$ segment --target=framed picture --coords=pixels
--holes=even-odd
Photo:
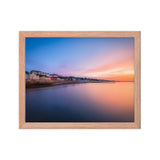
[[[118,129],[137,129],[141,128],[141,35],[140,31],[20,31],[19,34],[19,128],[24,129],[89,129],[107,129],[111,128]]]

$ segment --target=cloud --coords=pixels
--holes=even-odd
[[[86,73],[83,74],[93,77],[101,78],[100,77],[105,79],[109,79],[126,81],[130,81],[134,80],[134,60],[133,58],[129,58],[129,59],[124,60],[110,64],[101,66],[96,68],[90,69],[84,72]]]

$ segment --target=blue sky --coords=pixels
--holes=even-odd
[[[113,63],[130,58],[133,58],[133,52],[128,52],[126,55],[125,51],[130,50],[134,50],[134,38],[26,38],[26,70],[29,71],[34,70],[38,70],[50,73],[55,73],[61,75],[70,75],[81,76],[89,70]],[[111,57],[115,57],[114,59]]]

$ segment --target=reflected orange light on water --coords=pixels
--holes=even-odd
[[[115,112],[113,113],[126,112],[133,112],[134,108],[134,82],[122,82],[118,83],[103,83],[102,85],[98,84],[93,85],[90,86],[88,85],[85,91],[89,93],[87,94],[90,95],[95,103],[101,104],[100,107],[104,107],[105,110],[106,105],[108,110]],[[98,87],[96,87],[96,85],[100,86]]]
[[[50,87],[38,88],[27,90],[26,94],[27,96],[26,100],[27,112],[27,116],[28,122],[30,121],[35,122],[39,121],[44,122],[100,122],[134,122],[134,82],[107,82],[105,83],[87,83],[59,86]]]

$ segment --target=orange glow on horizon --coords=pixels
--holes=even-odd
[[[117,75],[109,77],[102,77],[102,79],[105,79],[119,81],[134,81],[134,74],[125,74],[127,75],[123,74],[121,75]]]
[[[90,69],[85,72],[85,75],[89,77],[97,78],[109,80],[122,81],[134,81],[134,62],[133,58],[129,58],[131,59],[128,59],[121,61],[113,63],[103,66],[97,67],[99,68]]]

